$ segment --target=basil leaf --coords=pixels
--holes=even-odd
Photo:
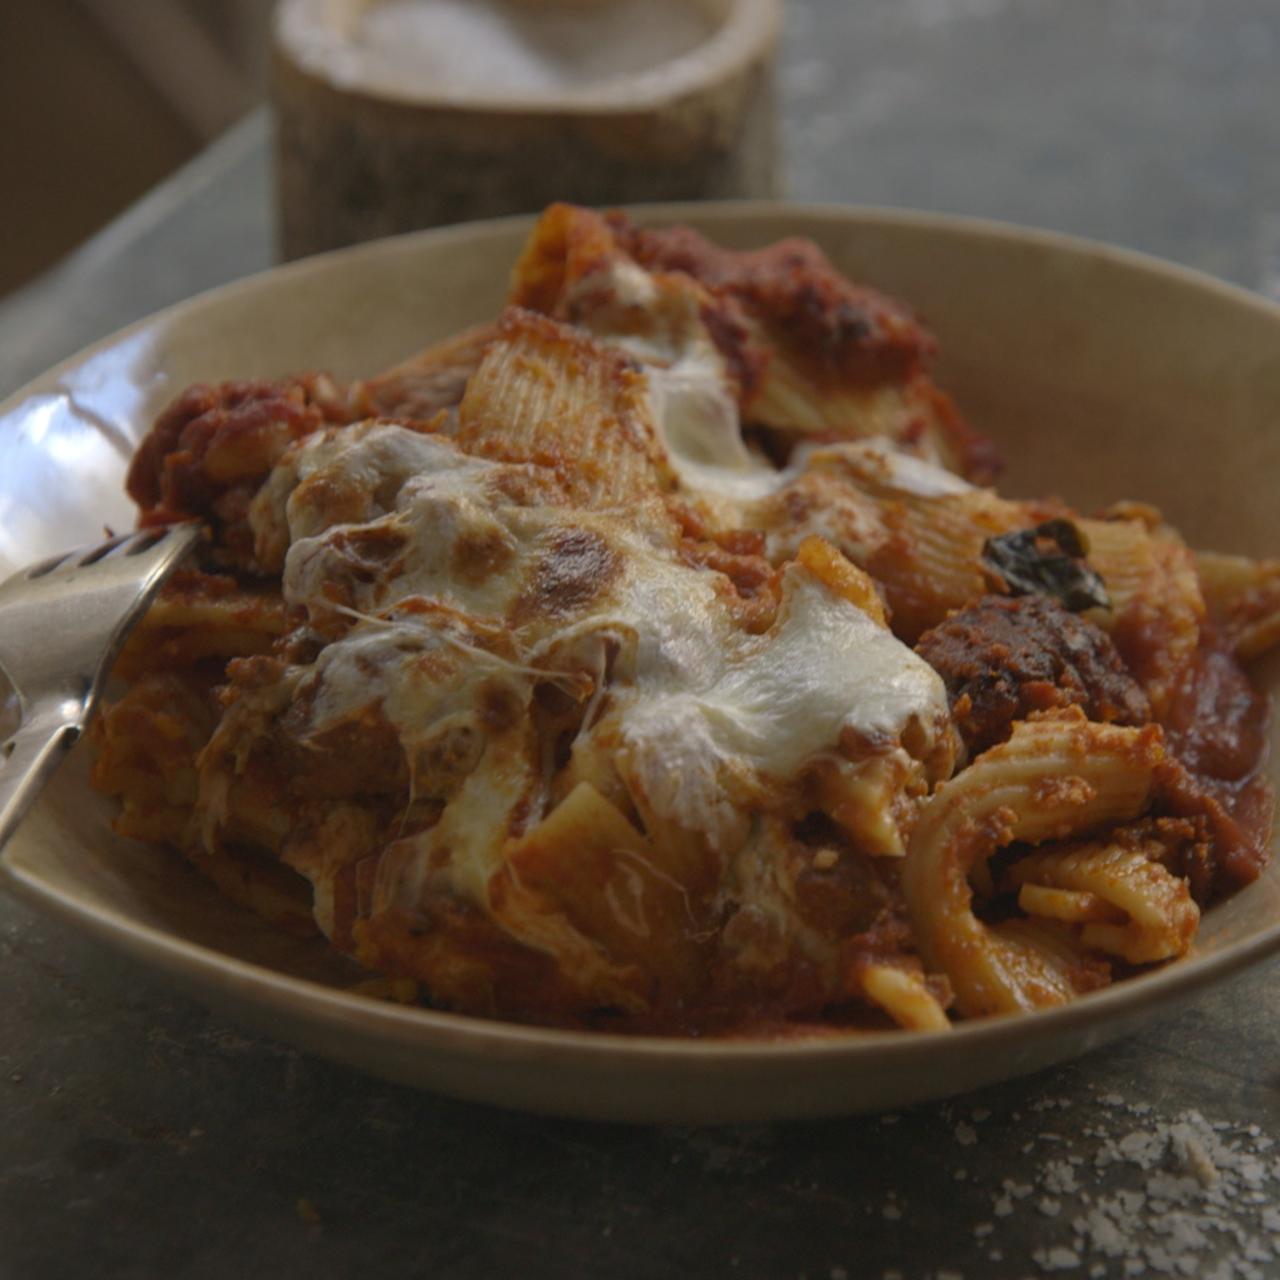
[[[981,559],[982,566],[1012,595],[1040,594],[1055,598],[1070,611],[1077,612],[1096,607],[1110,609],[1111,602],[1102,578],[1086,562],[1087,545],[1078,527],[1069,520],[1056,519],[1031,528],[989,538],[984,544]]]

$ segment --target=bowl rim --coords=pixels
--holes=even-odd
[[[612,206],[643,225],[683,220],[721,222],[734,219],[750,223],[781,216],[825,224],[898,226],[937,234],[1014,242],[1095,261],[1200,290],[1280,324],[1280,303],[1248,288],[1134,247],[1116,245],[1079,235],[980,216],[901,208],[889,205],[793,202],[783,199],[753,198],[698,201],[633,202]],[[407,231],[316,253],[261,269],[200,291],[143,315],[66,355],[0,398],[0,419],[4,419],[32,395],[57,382],[62,373],[151,326],[176,318],[179,314],[268,288],[277,282],[332,268],[349,259],[391,257],[411,251],[419,244],[468,240],[476,236],[500,237],[532,228],[541,214],[535,211]]]
[[[776,1039],[679,1037],[553,1028],[397,1004],[292,975],[229,954],[153,925],[134,922],[113,907],[85,903],[15,860],[12,849],[26,845],[21,829],[10,849],[0,852],[0,884],[96,937],[209,989],[229,984],[258,1005],[296,1011],[303,1008],[327,1021],[406,1039],[428,1037],[461,1052],[501,1049],[507,1057],[595,1059],[601,1064],[642,1060],[746,1065],[784,1060],[875,1056],[886,1064],[942,1047],[989,1052],[1033,1036],[1063,1035],[1094,1023],[1105,1026],[1151,1014],[1280,950],[1280,920],[1213,953],[1196,954],[1050,1009],[959,1022],[940,1032],[873,1031]],[[993,219],[871,206],[733,200],[708,202],[669,202],[624,206],[638,221],[751,222],[781,218],[809,224],[895,226],[953,236],[997,239],[1087,258],[1210,293],[1231,304],[1248,308],[1280,328],[1280,306],[1249,290],[1141,251]],[[137,319],[60,361],[0,401],[0,422],[99,352],[180,316],[364,259],[412,253],[417,246],[505,236],[533,227],[537,213],[415,231],[330,251],[260,271],[201,292]]]
[[[362,1030],[388,1033],[398,1039],[439,1038],[456,1050],[520,1049],[525,1057],[541,1059],[567,1057],[580,1062],[584,1054],[608,1062],[616,1059],[761,1064],[803,1057],[824,1059],[874,1055],[889,1062],[948,1046],[978,1053],[1011,1046],[1035,1033],[1063,1035],[1088,1026],[1156,1014],[1165,1006],[1226,978],[1280,950],[1280,921],[1214,954],[1191,956],[1053,1008],[956,1022],[945,1030],[908,1032],[897,1029],[775,1038],[681,1037],[553,1028],[400,1004],[299,977],[234,956],[157,927],[131,921],[113,908],[86,904],[0,855],[0,882],[8,883],[21,897],[109,943],[155,963],[162,972],[187,977],[203,987],[228,983],[259,1005],[296,1011],[304,1007],[330,1023],[362,1024]]]

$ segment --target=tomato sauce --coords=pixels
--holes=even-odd
[[[1216,863],[1213,885],[1215,894],[1227,893],[1256,879],[1267,861],[1274,798],[1263,774],[1268,752],[1269,707],[1267,697],[1256,689],[1228,646],[1209,632],[1177,688],[1163,717],[1166,738],[1177,763],[1166,770],[1162,780],[1164,804],[1177,816],[1200,817],[1207,822],[1214,840]]]

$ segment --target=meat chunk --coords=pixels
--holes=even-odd
[[[1046,596],[1031,595],[1014,598],[988,595],[922,635],[915,649],[940,674],[946,685],[956,725],[972,757],[1009,737],[1012,723],[1034,711],[1076,705],[1092,720],[1130,725],[1143,724],[1152,719],[1147,697],[1125,668],[1109,637],[1096,626]]]
[[[134,454],[125,487],[140,509],[140,523],[148,526],[196,516],[209,522],[214,532],[214,561],[219,564],[239,568],[252,567],[253,537],[246,517],[253,494],[290,445],[330,423],[348,422],[352,417],[343,392],[324,374],[307,374],[271,382],[265,380],[190,386],[160,414]]]

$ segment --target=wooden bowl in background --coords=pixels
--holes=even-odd
[[[415,14],[409,0],[284,0],[277,14],[274,67],[279,241],[286,259],[413,229],[539,209],[557,199],[596,205],[662,200],[738,198],[776,195],[776,146],[772,75],[779,24],[779,0],[464,0],[422,0]]]

